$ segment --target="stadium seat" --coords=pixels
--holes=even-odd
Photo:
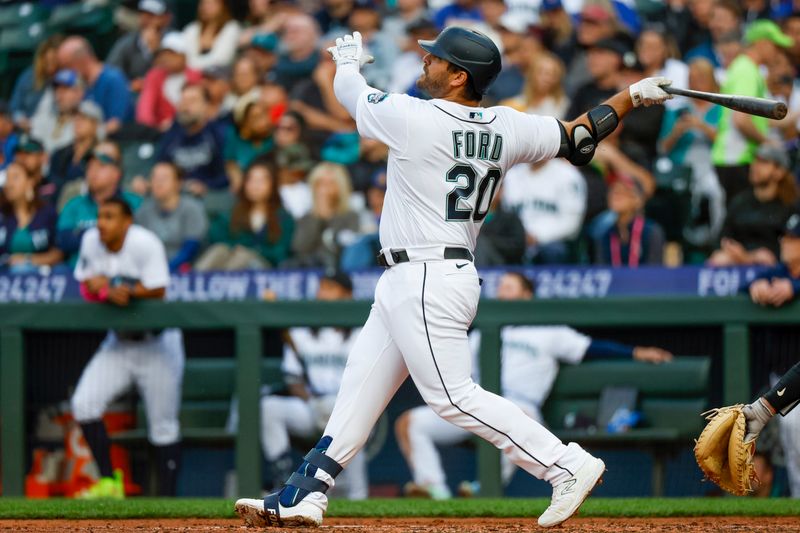
[[[86,38],[92,45],[99,58],[104,58],[118,33],[113,18],[113,7],[109,5],[100,5],[84,2],[66,4],[55,7],[46,23],[51,33],[74,34],[79,34]]]
[[[707,409],[710,386],[711,358],[703,356],[683,356],[668,364],[654,365],[632,361],[589,361],[575,366],[563,365],[542,413],[548,425],[561,440],[576,442],[598,448],[613,448],[633,445],[653,454],[653,496],[663,495],[665,461],[669,455],[691,443],[704,427],[704,421],[700,414]],[[639,393],[638,409],[643,415],[643,422],[625,433],[608,433],[602,428],[565,428],[565,418],[577,416],[587,420],[596,420],[599,400],[604,387],[623,386],[636,388]]]
[[[131,179],[137,176],[147,177],[155,162],[156,146],[154,142],[128,141],[119,141],[122,154],[122,159],[126,182]]]
[[[41,22],[47,19],[50,11],[36,2],[26,2],[24,3],[11,5],[0,8],[0,28],[14,27],[21,28],[26,28],[37,22]]]
[[[29,25],[0,27],[0,70],[3,74],[0,84],[0,93],[4,97],[8,97],[12,92],[13,84],[23,70],[32,64],[37,45],[49,35],[48,27],[43,22],[34,22]]]

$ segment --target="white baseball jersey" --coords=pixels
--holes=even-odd
[[[540,245],[563,240],[576,236],[580,230],[586,206],[586,186],[583,176],[573,165],[561,159],[553,159],[536,168],[529,164],[521,164],[510,168],[504,180],[502,199],[504,207],[517,213],[527,233],[535,237]]]
[[[506,171],[515,164],[553,158],[559,150],[561,135],[556,119],[525,114],[506,107],[481,108],[465,106],[439,99],[425,101],[405,95],[380,93],[369,87],[358,97],[356,119],[359,134],[381,141],[390,147],[387,171],[387,189],[380,225],[380,241],[383,248],[404,248],[437,245],[459,246],[473,250],[477,236],[492,199]]]
[[[501,331],[501,383],[502,393],[505,397],[524,401],[541,408],[545,401],[557,377],[560,363],[577,364],[581,362],[591,342],[591,338],[567,326],[506,326]],[[480,343],[480,332],[476,330],[470,334],[470,342],[476,362],[476,370]]]
[[[305,379],[312,393],[320,396],[337,394],[340,387],[342,376],[352,344],[357,336],[359,330],[345,331],[339,328],[326,327],[315,330],[311,328],[293,328],[288,331],[299,354],[287,344],[284,350],[282,366],[282,371],[289,376],[301,379]]]
[[[116,278],[128,281],[139,281],[147,290],[168,286],[170,280],[168,264],[164,245],[154,233],[138,225],[132,225],[128,230],[122,248],[117,252],[112,252],[101,242],[98,228],[92,228],[86,231],[82,238],[79,256],[74,273],[76,279],[81,282],[95,276],[104,276],[113,281]]]

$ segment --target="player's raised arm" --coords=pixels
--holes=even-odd
[[[362,36],[357,31],[352,34],[336,39],[335,46],[328,48],[328,52],[332,55],[337,67],[334,79],[334,91],[338,100],[348,111],[352,117],[356,120],[358,97],[369,87],[364,78],[360,73],[360,67],[367,63],[372,62],[373,58],[363,53]]]
[[[561,146],[557,156],[565,158],[576,166],[587,165],[592,159],[598,143],[614,131],[623,117],[632,109],[641,105],[660,104],[673,97],[663,90],[662,86],[671,84],[671,80],[661,77],[655,77],[644,79],[630,86],[571,122],[558,122],[561,129]]]

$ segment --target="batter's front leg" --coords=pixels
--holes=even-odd
[[[404,361],[379,311],[373,308],[350,353],[334,408],[322,437],[297,471],[291,476],[282,490],[261,500],[244,499],[237,501],[235,509],[245,520],[248,525],[263,526],[273,525],[300,526],[319,525],[327,508],[326,491],[334,485],[334,479],[364,445],[375,423],[408,374]]]

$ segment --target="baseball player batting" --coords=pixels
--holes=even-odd
[[[158,495],[174,495],[179,457],[179,427],[178,414],[184,362],[184,353],[181,331],[175,328],[161,331],[110,331],[82,373],[71,401],[73,416],[80,425],[100,472],[100,480],[79,496],[90,498],[123,498],[124,494],[121,471],[111,471],[110,442],[101,416],[112,401],[135,384],[144,402],[148,426],[148,436],[156,451],[159,473]],[[87,300],[125,306],[135,299],[163,299],[170,277],[164,245],[154,233],[133,223],[131,207],[124,200],[115,197],[101,204],[98,211],[97,227],[87,230],[83,235],[75,274],[82,294]]]
[[[476,313],[481,285],[472,259],[476,238],[505,171],[515,164],[563,157],[577,165],[588,164],[599,141],[611,133],[623,116],[635,106],[663,102],[671,97],[660,87],[671,82],[663,78],[643,79],[572,122],[524,114],[505,107],[480,108],[481,97],[501,71],[501,56],[495,44],[482,33],[460,27],[448,27],[433,41],[418,42],[427,53],[417,86],[433,98],[427,101],[400,94],[386,94],[368,86],[359,69],[372,59],[364,55],[359,33],[339,38],[329,50],[337,66],[334,84],[335,96],[355,120],[360,135],[388,144],[387,190],[379,230],[381,245],[379,263],[386,268],[378,283],[371,312],[351,351],[333,411],[323,436],[281,490],[262,499],[238,499],[234,508],[249,526],[313,526],[321,524],[327,505],[326,492],[365,442],[374,424],[405,378],[410,374],[423,399],[440,417],[491,442],[521,469],[552,484],[554,491],[550,506],[538,520],[545,527],[561,524],[575,512],[604,473],[606,465],[574,443],[565,444],[511,402],[478,386],[471,378],[471,360],[467,330]]]

